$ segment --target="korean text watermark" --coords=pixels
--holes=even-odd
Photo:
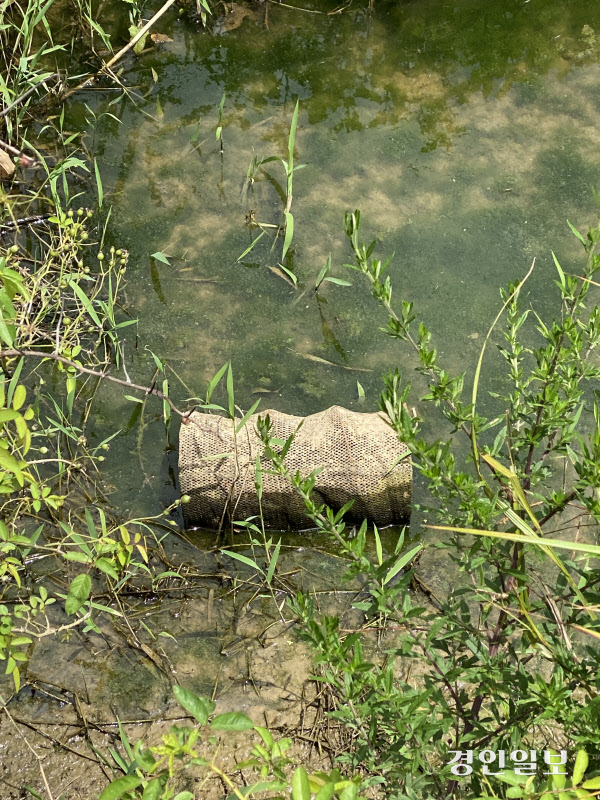
[[[537,771],[537,750],[519,750],[508,752],[504,750],[495,751],[491,750],[484,750],[477,752],[470,750],[463,751],[455,750],[449,752],[455,755],[448,763],[451,767],[451,772],[458,776],[466,776],[472,774],[475,768],[479,767],[482,774],[487,775],[502,775],[507,770],[517,775],[534,775]],[[543,750],[543,757],[544,765],[550,770],[543,773],[545,775],[564,775],[568,774],[563,769],[567,761],[567,750],[556,751]]]

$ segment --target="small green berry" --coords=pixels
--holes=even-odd
[[[17,245],[13,245],[9,248],[9,252],[12,254],[16,254],[17,253],[19,248],[18,247]]]
[[[87,241],[89,237],[88,233],[86,232],[82,232],[81,237],[80,237],[82,241]]]
[[[99,456],[98,455],[97,460],[101,462],[105,461],[105,457],[103,456]]]
[[[120,257],[123,255],[123,251],[120,249],[118,249],[115,251],[117,256]]]
[[[77,211],[77,215],[80,217],[83,216],[84,210],[81,208],[80,207]]]
[[[68,217],[73,219],[74,213],[72,209],[69,209],[68,213]]]
[[[93,217],[93,212],[89,211],[88,211],[86,215],[88,219]]]
[[[109,444],[105,443],[101,445],[101,449],[107,451],[111,448],[110,447]]]
[[[103,261],[105,257],[103,253],[101,252],[100,251],[97,255],[97,259],[100,261]]]
[[[48,448],[46,447],[43,447],[39,448],[39,453],[43,455],[47,454],[48,452]]]
[[[190,496],[186,494],[181,497],[181,503],[183,504],[187,504],[192,501]]]

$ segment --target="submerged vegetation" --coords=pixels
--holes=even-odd
[[[358,797],[359,787],[392,798],[467,797],[488,798],[551,797],[560,792],[566,798],[595,797],[600,779],[591,760],[600,752],[600,730],[597,721],[599,679],[596,562],[600,549],[583,531],[599,522],[600,416],[597,397],[587,399],[586,383],[599,377],[590,355],[600,341],[597,305],[587,308],[600,266],[600,227],[591,228],[586,238],[576,231],[587,257],[582,276],[567,273],[556,261],[562,315],[549,324],[518,304],[527,277],[502,293],[507,319],[500,347],[508,365],[505,393],[497,398],[506,411],[490,421],[477,413],[478,377],[486,346],[501,318],[499,313],[485,341],[470,400],[463,401],[464,375],[452,376],[440,367],[431,334],[422,323],[416,326],[413,304],[405,300],[396,312],[387,267],[359,237],[360,213],[346,215],[346,231],[357,263],[352,267],[368,277],[374,295],[388,312],[388,335],[409,344],[417,357],[417,370],[427,375],[430,391],[424,400],[438,408],[450,427],[447,438],[431,442],[420,435],[420,420],[408,412],[410,384],[404,385],[398,372],[387,376],[380,406],[410,450],[435,502],[427,512],[445,524],[428,526],[445,534],[438,542],[456,576],[439,595],[420,580],[416,566],[424,545],[406,545],[402,534],[393,552],[386,555],[375,529],[376,560],[368,555],[366,522],[358,531],[346,529],[342,515],[312,501],[315,477],[288,473],[284,458],[290,443],[272,440],[268,415],[260,427],[266,454],[276,472],[287,478],[301,496],[316,527],[331,537],[349,562],[348,578],[360,577],[363,590],[352,606],[364,616],[357,631],[342,630],[339,618],[318,612],[313,598],[298,591],[288,598],[287,610],[299,624],[298,633],[315,649],[320,667],[317,680],[336,700],[331,715],[342,729],[346,748],[339,762],[361,779],[355,782],[297,768],[288,784],[284,754],[265,728],[255,728],[264,742],[238,768],[262,769],[262,778],[245,786],[242,794],[227,782],[235,797],[290,790],[292,798]],[[177,773],[164,759],[190,759],[180,770],[194,765],[215,773],[217,765],[193,749],[199,730],[174,728],[161,746],[139,752],[130,777],[110,784],[120,796],[156,785],[157,797],[170,797],[168,783]],[[178,698],[203,727],[213,707],[210,701],[178,690]],[[473,751],[484,765],[509,755],[513,766],[477,772],[471,768]],[[264,541],[269,586],[273,578],[280,546]],[[453,434],[463,434],[470,441],[471,457],[454,456]],[[254,725],[244,714],[227,716],[227,731],[250,729]],[[373,631],[382,637],[383,651],[376,659],[366,655]],[[524,331],[530,316],[543,342],[532,348]],[[544,751],[546,764],[568,764],[567,769],[538,770],[536,754]],[[252,558],[233,556],[253,566]],[[266,573],[256,560],[257,574]]]
[[[106,27],[94,4],[77,0],[71,28],[62,28],[53,2],[0,2],[0,182],[0,664],[0,737],[5,722],[39,770],[35,786],[23,784],[14,791],[52,800],[74,797],[65,783],[56,786],[32,738],[43,726],[19,719],[20,704],[38,693],[73,707],[86,752],[48,735],[55,748],[98,768],[103,786],[86,786],[76,795],[111,800],[192,800],[196,797],[283,797],[301,800],[472,798],[593,798],[600,792],[599,663],[600,400],[598,394],[600,223],[584,234],[570,226],[583,253],[581,269],[554,256],[556,313],[525,295],[536,269],[501,290],[500,310],[488,328],[472,376],[445,365],[428,326],[392,276],[394,260],[377,257],[378,243],[362,241],[360,212],[345,214],[344,233],[355,281],[332,276],[331,246],[316,242],[321,260],[299,265],[296,253],[300,192],[294,187],[302,113],[313,123],[326,109],[341,114],[334,131],[365,129],[355,109],[383,93],[388,99],[367,125],[396,124],[418,95],[400,96],[394,70],[423,66],[424,10],[407,17],[404,35],[412,47],[390,54],[371,49],[372,65],[349,90],[342,68],[335,86],[318,87],[326,72],[313,79],[314,97],[296,91],[274,128],[272,156],[253,155],[235,174],[250,231],[261,230],[231,268],[257,268],[245,256],[273,259],[294,297],[283,313],[315,300],[323,337],[344,364],[304,351],[295,353],[316,365],[356,371],[323,314],[337,300],[322,291],[333,283],[361,303],[359,283],[365,281],[384,312],[398,370],[385,375],[379,407],[411,453],[420,486],[414,526],[389,538],[382,530],[347,527],[343,515],[313,501],[314,475],[290,474],[284,457],[291,443],[273,439],[268,416],[259,425],[267,459],[254,476],[259,497],[265,468],[286,478],[302,498],[322,542],[344,563],[348,601],[341,614],[329,587],[319,593],[303,583],[303,555],[288,568],[285,538],[267,534],[261,518],[235,521],[206,550],[179,527],[181,498],[161,502],[156,515],[113,506],[107,463],[124,431],[135,431],[139,481],[157,495],[158,471],[146,471],[141,445],[153,401],[168,459],[177,423],[195,409],[236,419],[248,394],[278,395],[269,375],[251,392],[235,390],[231,359],[210,379],[202,397],[150,340],[128,293],[141,276],[130,263],[151,253],[135,253],[126,234],[128,221],[112,216],[117,193],[105,179],[101,125],[122,125],[126,107],[138,109],[160,127],[164,111],[157,93],[151,115],[139,88],[131,89],[119,65],[171,40],[153,28],[173,4],[167,2],[152,17],[143,4],[128,3]],[[541,37],[529,9],[513,18],[499,2],[476,16],[488,33],[486,51],[474,50],[474,31],[450,25],[450,8],[440,3],[426,40],[443,81],[435,92],[429,84],[418,115],[425,153],[447,145],[458,130],[450,118],[448,97],[463,103],[469,92],[504,92],[522,76],[516,59],[532,59],[540,73],[557,59],[591,61],[598,57],[597,39],[579,5],[546,4],[541,12],[553,25],[560,10],[581,45],[553,42],[551,54],[532,45]],[[249,707],[214,713],[227,696],[219,670],[211,690],[191,691],[169,648],[178,636],[175,621],[189,598],[202,599],[205,617],[223,624],[225,602],[233,604],[232,649],[245,641],[240,619],[262,603],[260,646],[273,626],[298,649],[303,641],[314,660],[302,695],[293,697],[301,722],[272,724],[266,710],[260,725]],[[237,94],[255,69],[232,44],[222,54],[226,79],[206,119],[187,140],[186,158],[213,147],[224,188],[224,163],[236,140],[226,129],[239,110]],[[73,638],[93,655],[92,666],[105,669],[110,721],[90,720],[96,686],[58,687],[31,668],[44,640],[66,648]],[[332,53],[327,31],[334,16],[371,25],[378,4],[396,21],[402,4],[374,2],[305,10],[267,2],[260,13],[268,31],[268,9],[320,15],[324,28],[301,43],[282,37],[300,87],[315,60]],[[112,655],[125,653],[136,713],[131,724],[160,723],[147,737],[124,721],[112,701]],[[211,15],[238,15],[214,33],[235,30],[259,11],[200,0],[187,10],[209,29]],[[151,283],[160,302],[168,307],[156,263],[170,269],[184,261],[166,247],[152,254]],[[263,181],[278,195],[266,217],[248,206]],[[252,670],[247,656],[248,684],[260,699],[274,687]],[[75,131],[66,99],[76,97],[88,130]],[[495,346],[505,370],[490,382],[484,366]],[[118,93],[103,104],[77,93],[93,87]],[[423,578],[422,565],[437,550],[435,586]],[[101,749],[92,734],[111,727],[110,742]],[[146,380],[129,378],[139,352]],[[112,36],[118,23],[128,32],[120,50]],[[420,395],[418,402],[405,375],[410,368]],[[174,550],[174,539],[190,547],[183,558]],[[456,64],[469,76],[447,79]],[[148,96],[160,81],[153,65]],[[125,422],[117,412],[122,399],[130,414]],[[162,713],[173,695],[179,708]],[[19,761],[6,780],[18,780]],[[271,251],[254,247],[272,238]]]

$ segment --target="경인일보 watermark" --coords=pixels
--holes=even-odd
[[[474,759],[480,762],[482,775],[500,775],[504,774],[508,759],[509,765],[507,769],[517,775],[534,775],[537,771],[537,750],[519,750],[510,751],[507,760],[507,751],[503,750],[496,751],[490,750],[483,750],[477,753],[472,750],[450,750],[455,755],[448,763],[451,767],[451,772],[458,776],[466,776],[472,774],[474,766],[479,766]],[[567,775],[566,771],[561,771],[567,760],[567,750],[562,750],[558,752],[543,750],[544,764],[551,768],[543,775]]]

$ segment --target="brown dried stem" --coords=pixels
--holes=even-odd
[[[182,418],[184,422],[188,422],[191,411],[181,411],[168,396],[153,386],[148,387],[133,383],[129,380],[117,378],[107,373],[84,366],[79,363],[53,352],[48,352],[25,349],[2,349],[0,353],[0,359],[18,357],[28,357],[53,360],[75,369],[79,372],[112,382],[149,395],[153,395],[166,402],[174,412]]]

